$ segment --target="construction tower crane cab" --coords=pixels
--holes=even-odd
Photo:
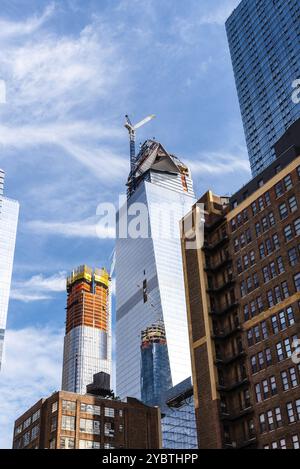
[[[126,119],[125,126],[129,133],[130,143],[130,157],[131,173],[133,173],[135,168],[136,162],[136,151],[135,147],[136,137],[136,130],[140,128],[152,120],[156,117],[155,115],[151,115],[147,117],[135,125],[133,125],[128,115],[125,116]]]

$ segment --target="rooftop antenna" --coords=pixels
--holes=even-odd
[[[143,126],[152,120],[156,117],[155,115],[151,115],[147,117],[135,125],[133,125],[128,115],[125,116],[126,119],[125,126],[129,133],[130,143],[130,156],[131,172],[133,173],[135,168],[136,160],[136,151],[135,147],[136,137],[136,130]]]

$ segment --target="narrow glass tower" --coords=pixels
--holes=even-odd
[[[66,332],[64,343],[63,374],[62,379],[62,390],[82,394],[86,394],[86,388],[93,380],[93,376],[101,371],[111,375],[111,343],[110,284],[110,277],[105,269],[92,269],[86,266],[82,266],[74,270],[67,280],[67,309]]]
[[[170,365],[164,324],[161,320],[154,324],[142,332],[141,343],[141,385],[142,401],[147,404],[152,406],[156,406],[160,404],[162,394],[172,388],[172,383]]]
[[[148,140],[142,147],[130,174],[128,182],[128,200],[120,210],[117,217],[116,268],[116,378],[117,394],[122,398],[129,396],[141,399],[141,356],[140,343],[141,331],[145,330],[159,318],[164,322],[172,384],[174,385],[191,376],[191,371],[186,306],[180,238],[179,222],[196,201],[190,171],[178,158],[167,152],[159,142]],[[140,229],[140,233],[134,232],[133,227]]]
[[[300,50],[300,0],[242,0],[227,21],[226,26],[238,94],[253,177],[257,175],[276,159],[274,148],[275,144],[292,124],[300,117],[300,104],[293,99],[296,83],[300,78],[300,64],[299,60]]]
[[[19,210],[19,203],[3,196],[4,176],[4,172],[0,169],[0,368],[1,370],[5,331],[6,327],[10,290],[12,272],[16,238]]]

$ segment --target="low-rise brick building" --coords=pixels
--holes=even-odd
[[[135,399],[129,397],[126,402],[110,399],[106,399],[93,395],[81,395],[62,391],[54,394],[49,398],[41,400],[15,421],[13,444],[13,449],[118,449],[122,448],[137,449],[161,449],[161,431],[160,412],[158,408],[147,406]]]

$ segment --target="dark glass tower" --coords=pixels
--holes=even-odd
[[[228,19],[226,26],[233,66],[249,155],[250,163],[253,176],[257,175],[275,159],[274,145],[286,131],[300,116],[300,104],[294,101],[292,97],[296,80],[300,78],[300,0],[243,0]]]
[[[162,394],[169,390],[172,386],[171,372],[167,345],[165,328],[163,322],[159,321],[152,325],[142,332],[141,357],[141,385],[142,401],[149,405],[158,405],[161,401]]]

